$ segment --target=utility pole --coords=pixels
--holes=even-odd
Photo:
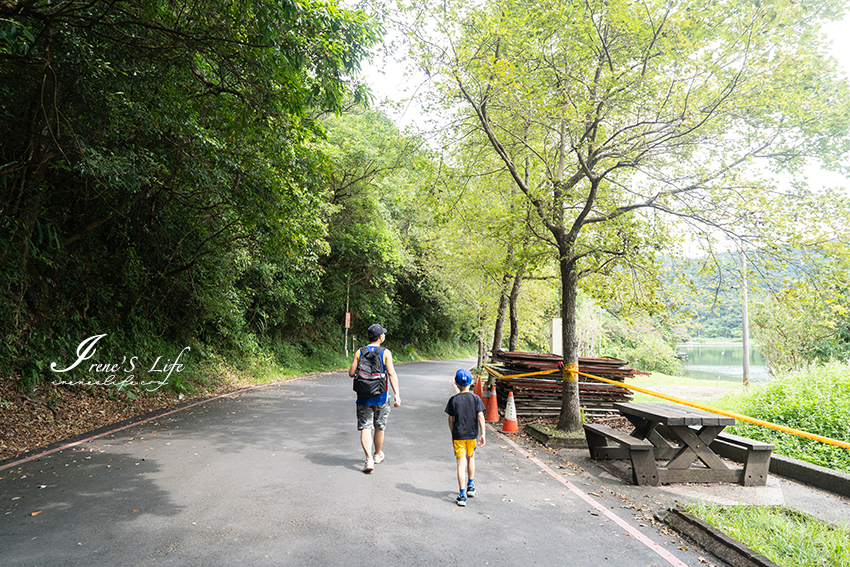
[[[350,279],[347,284],[346,304],[345,315],[345,355],[347,359],[349,355],[348,346],[348,331],[350,327],[350,314],[349,307],[350,285]]]
[[[743,382],[744,388],[748,388],[750,375],[749,358],[748,316],[748,286],[746,257],[743,245],[740,250],[742,269],[742,322],[743,354]]]

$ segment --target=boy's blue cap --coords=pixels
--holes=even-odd
[[[458,385],[463,386],[468,386],[472,384],[473,380],[471,373],[465,369],[461,369],[456,372],[455,377],[455,381]]]

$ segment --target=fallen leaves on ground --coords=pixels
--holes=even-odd
[[[48,383],[39,384],[34,391],[23,394],[15,389],[13,378],[0,378],[0,461],[7,460],[62,440],[69,439],[96,429],[157,410],[171,407],[188,402],[192,399],[233,390],[243,386],[225,381],[218,385],[215,390],[194,396],[186,396],[181,399],[174,393],[160,392],[147,396],[139,395],[134,400],[113,389],[101,387],[67,389],[53,386]]]

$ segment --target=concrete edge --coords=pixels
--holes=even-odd
[[[780,455],[772,455],[769,471],[780,476],[785,476],[846,497],[850,497],[850,474],[845,473]]]
[[[552,436],[541,429],[532,424],[527,424],[522,430],[528,434],[541,444],[547,447],[558,448],[583,448],[587,446],[586,440],[584,434],[580,437],[570,438],[565,438]]]
[[[703,548],[710,552],[718,558],[736,567],[780,567],[740,542],[733,539],[709,524],[685,512],[680,508],[670,508],[666,512],[656,514],[656,519],[667,524],[696,542]]]
[[[769,465],[769,472],[781,476],[800,482],[846,497],[850,497],[850,474],[773,453]],[[715,440],[711,445],[711,449],[721,456],[743,463],[746,459],[746,449],[720,440]]]

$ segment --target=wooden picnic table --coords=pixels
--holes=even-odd
[[[676,404],[650,403],[617,403],[612,406],[635,427],[629,436],[606,427],[592,424],[584,425],[592,458],[630,458],[633,466],[634,481],[638,484],[655,485],[662,483],[693,482],[733,482],[751,486],[765,485],[772,445],[722,433],[724,428],[737,422],[732,418]],[[743,468],[728,465],[712,450],[711,445],[715,440],[732,443],[747,449],[747,458]],[[619,446],[607,446],[607,440],[614,440]]]

